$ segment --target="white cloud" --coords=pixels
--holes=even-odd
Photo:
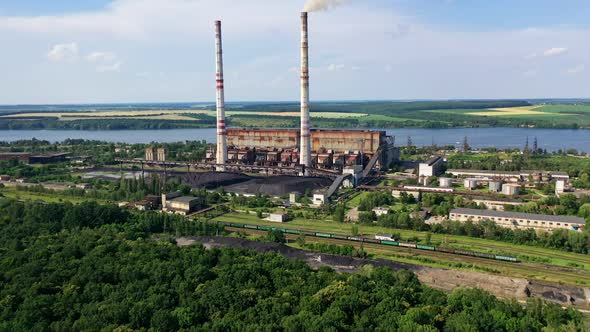
[[[94,52],[89,54],[85,57],[87,61],[94,63],[98,63],[113,62],[117,60],[117,56],[114,53],[110,52]]]
[[[299,94],[299,14],[303,0],[200,0],[108,0],[110,4],[99,10],[38,16],[0,16],[0,44],[20,43],[3,53],[0,69],[6,79],[0,82],[0,103],[45,102],[94,102],[215,100],[211,82],[215,75],[213,21],[222,18],[228,100],[295,100]],[[571,67],[585,62],[585,55],[590,53],[590,28],[570,25],[518,29],[471,29],[457,25],[425,22],[412,13],[402,16],[394,6],[376,6],[369,1],[354,1],[336,11],[310,15],[312,82],[313,99],[358,98],[362,99],[485,98],[514,98],[545,95],[552,97],[586,95],[590,76],[578,75],[576,85],[564,73]],[[38,62],[40,56],[50,49],[39,49],[39,45],[53,45],[58,41],[78,41],[80,48],[73,57],[81,60],[64,69]],[[529,80],[531,84],[522,84],[523,74],[531,68],[537,69],[538,80]],[[59,48],[47,55],[48,59],[65,59],[64,50]],[[567,52],[568,64],[547,60]],[[330,74],[340,69],[359,85],[341,79],[340,75]],[[45,89],[30,89],[31,82],[43,82]],[[278,84],[271,90],[263,89],[269,81]],[[98,75],[109,71],[121,71],[121,75]],[[555,47],[572,45],[576,45],[575,50]],[[158,78],[158,72],[166,72],[166,79]],[[82,71],[84,65],[95,72]],[[525,64],[523,59],[535,59]]]
[[[84,58],[89,62],[97,65],[96,70],[99,72],[119,72],[123,63],[122,62],[115,53],[111,52],[102,52],[96,51],[98,52],[93,52],[88,55]]]
[[[579,65],[572,68],[567,69],[566,72],[571,75],[576,75],[584,71],[585,71],[585,65]]]
[[[558,47],[556,48],[551,48],[544,51],[543,54],[546,58],[547,57],[562,55],[568,52],[568,48]]]
[[[345,65],[343,64],[331,64],[327,66],[328,71],[335,72],[343,70],[345,67]]]
[[[78,59],[79,55],[79,48],[76,43],[72,42],[73,43],[60,44],[54,45],[51,49],[47,54],[47,58],[52,61],[56,62],[65,61],[73,61]]]
[[[106,64],[98,66],[97,69],[98,72],[119,72],[121,69],[122,63],[123,65],[122,61],[118,61],[111,64]]]

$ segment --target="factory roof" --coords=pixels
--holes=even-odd
[[[437,162],[442,158],[439,156],[435,156],[431,158],[424,163],[425,164],[429,165],[427,166],[432,166],[432,165]]]
[[[189,203],[196,200],[198,200],[201,198],[190,196],[183,196],[175,198],[174,198],[170,200],[170,201],[182,203]]]
[[[0,152],[0,155],[30,155],[30,153],[24,152]]]
[[[49,154],[41,155],[35,155],[31,157],[60,157],[69,155],[71,153],[53,153]]]
[[[476,174],[487,174],[491,175],[500,174],[507,174],[511,175],[520,176],[522,172],[509,171],[489,170],[480,170],[460,169],[450,169],[446,172],[449,173],[455,173]]]
[[[466,208],[459,208],[451,210],[450,214],[462,214],[479,216],[486,217],[494,217],[516,219],[522,219],[543,221],[554,222],[559,222],[585,225],[585,220],[579,217],[565,216],[559,216],[538,214],[534,214],[513,212],[507,212],[491,210],[468,209]]]

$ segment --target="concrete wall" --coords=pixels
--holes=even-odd
[[[298,147],[300,137],[299,130],[285,129],[251,129],[229,128],[228,127],[227,132],[228,145],[240,148],[280,148],[285,149]]]
[[[312,150],[317,151],[321,149],[332,150],[339,152],[348,151],[359,151],[372,154],[376,152],[381,144],[384,143],[385,133],[378,131],[334,130],[312,130]]]

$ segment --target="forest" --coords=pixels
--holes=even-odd
[[[173,236],[222,234],[222,230],[212,224],[189,222],[180,217],[151,213],[131,213],[117,207],[93,203],[71,204],[46,204],[0,199],[0,331],[362,331],[566,331],[584,331],[588,326],[579,312],[534,300],[523,306],[515,301],[500,300],[481,290],[459,288],[449,295],[422,285],[413,273],[366,266],[357,274],[339,274],[328,268],[310,269],[304,262],[287,259],[274,253],[261,254],[228,248],[207,250],[200,246],[177,247]]]

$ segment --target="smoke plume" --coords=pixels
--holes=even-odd
[[[304,11],[306,12],[310,12],[328,10],[335,7],[342,5],[350,1],[351,0],[308,0],[304,7]]]

